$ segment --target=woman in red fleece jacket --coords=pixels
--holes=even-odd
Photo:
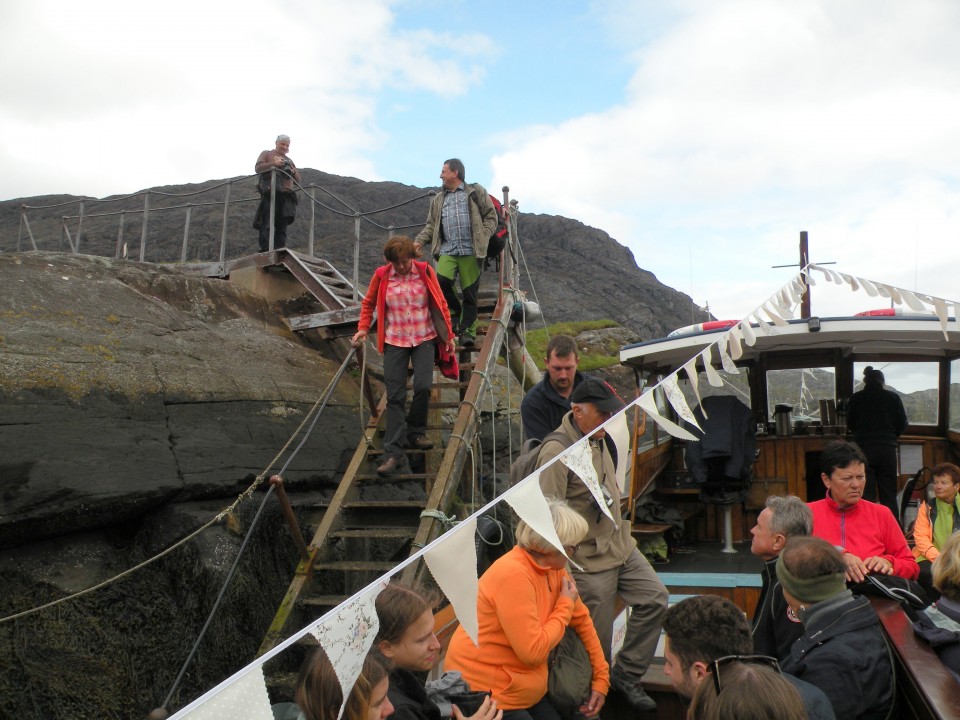
[[[855,443],[840,440],[828,444],[821,454],[822,479],[827,489],[827,498],[808,504],[813,513],[813,535],[829,542],[840,550],[847,565],[846,580],[850,582],[863,582],[868,574],[894,575],[915,581],[919,574],[919,568],[909,548],[899,524],[887,507],[862,499],[866,478],[864,454]]]
[[[377,346],[383,357],[387,401],[384,443],[384,461],[377,469],[378,475],[389,475],[399,470],[407,447],[429,451],[434,445],[425,435],[429,398],[432,386],[436,347],[441,345],[443,352],[454,353],[455,346],[448,307],[438,282],[436,273],[428,263],[415,260],[421,253],[408,236],[395,236],[384,245],[384,257],[388,262],[375,271],[362,304],[358,330],[351,340],[356,346],[365,339],[372,325],[374,310],[377,314]],[[413,362],[413,397],[409,409],[406,413],[407,368]]]

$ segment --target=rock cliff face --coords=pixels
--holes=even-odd
[[[162,268],[77,255],[0,254],[0,277],[5,290],[0,304],[0,469],[0,546],[131,519],[170,501],[229,494],[244,487],[271,462],[324,389],[339,363],[309,348],[280,325],[279,314],[258,297],[229,282],[185,276]],[[323,414],[323,431],[305,446],[288,473],[288,477],[332,477],[346,448],[355,444],[359,423],[359,391],[348,375]]]
[[[519,236],[529,275],[521,277],[521,290],[535,289],[548,322],[612,318],[645,339],[663,336],[671,330],[691,323],[691,298],[660,283],[652,272],[639,268],[631,252],[603,231],[564,217],[523,213],[523,200],[520,196]],[[391,182],[370,182],[303,169],[303,186],[315,185],[315,253],[332,261],[348,278],[352,272],[354,248],[354,210],[365,212],[391,207],[361,222],[360,281],[365,286],[374,268],[382,262],[381,251],[389,225],[410,236],[421,230],[428,208],[427,190]],[[146,260],[158,262],[179,260],[184,232],[185,202],[193,203],[187,259],[211,261],[219,257],[225,188],[219,180],[200,184],[154,188],[157,194],[151,195]],[[126,211],[123,237],[131,257],[139,257],[143,195],[106,203],[86,201],[80,237],[80,252],[112,256],[116,246],[119,227],[118,216],[96,217],[100,213]],[[231,188],[226,257],[235,257],[257,251],[256,233],[251,226],[256,194],[254,178],[238,179]],[[69,248],[63,237],[61,216],[80,212],[77,204],[26,213],[39,249]],[[30,247],[26,229],[20,226],[20,200],[0,203],[0,252],[13,250]],[[311,217],[310,200],[301,196],[298,218],[290,228],[288,245],[299,250],[307,247]],[[71,199],[63,195],[24,199],[31,205],[50,205]],[[77,234],[77,218],[68,222],[72,238]],[[699,310],[693,323],[707,319]],[[198,193],[185,198],[170,197],[182,193]],[[500,198],[500,189],[487,188]]]

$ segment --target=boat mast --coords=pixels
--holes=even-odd
[[[806,276],[801,277],[806,289],[801,298],[801,319],[809,319],[811,315],[811,289],[806,280]],[[800,266],[801,270],[807,266],[809,262],[808,235],[807,231],[800,231]]]

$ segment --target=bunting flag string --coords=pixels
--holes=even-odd
[[[391,576],[422,557],[447,597],[451,599],[460,622],[473,640],[477,641],[476,598],[477,579],[474,534],[477,517],[504,501],[536,532],[564,553],[539,483],[540,473],[554,462],[562,462],[583,481],[608,517],[613,518],[593,467],[589,439],[584,437],[527,477],[485,505],[467,519],[401,563],[390,572],[244,668],[172,716],[194,720],[224,720],[240,716],[263,720],[272,718],[262,667],[264,663],[308,633],[315,635],[328,654],[343,688],[351,688],[379,628],[374,601]],[[700,404],[698,361],[711,387],[722,388],[725,382],[713,363],[714,347],[721,367],[727,372],[738,373],[734,360],[742,357],[741,341],[753,347],[758,335],[777,335],[793,316],[792,308],[800,303],[807,286],[815,286],[814,271],[819,271],[828,282],[849,286],[853,292],[863,291],[870,297],[882,296],[917,313],[926,312],[936,316],[944,336],[957,329],[960,302],[928,295],[810,264],[800,270],[798,274],[739,322],[677,369],[653,385],[603,425],[616,444],[620,458],[630,457],[626,409],[637,405],[669,435],[694,442],[699,438],[660,413],[653,393],[659,386],[678,417],[698,427],[697,420],[678,385],[681,368]],[[465,572],[463,557],[473,558],[472,572]],[[804,380],[801,392],[810,392]],[[618,466],[618,484],[623,483]]]
[[[630,463],[625,460],[630,457],[630,429],[627,422],[627,413],[623,412],[615,415],[605,426],[605,430],[617,449],[616,478],[618,488],[622,495],[626,486],[626,473]]]

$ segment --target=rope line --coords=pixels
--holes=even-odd
[[[245,500],[252,496],[253,492],[261,485],[273,466],[278,462],[307,423],[318,407],[322,410],[333,388],[333,381],[331,381],[297,428],[264,470],[233,502],[208,521],[166,549],[126,570],[93,586],[33,608],[0,618],[0,624],[8,622],[37,613],[65,602],[91,593],[109,585],[155,562],[191,540],[211,526],[221,521]],[[350,352],[334,379],[342,376],[342,370],[354,355]],[[304,445],[302,441],[295,453]]]

